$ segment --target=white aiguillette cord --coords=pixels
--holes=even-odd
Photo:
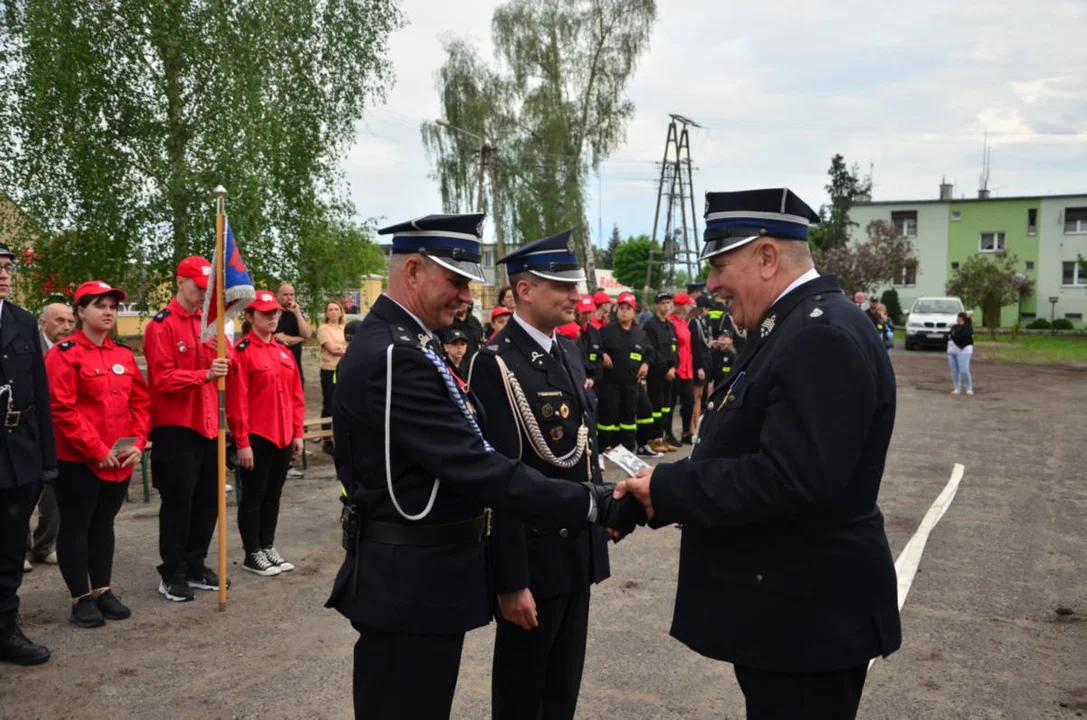
[[[395,345],[390,344],[387,349],[387,362],[384,435],[385,464],[387,488],[394,507],[404,519],[414,521],[423,519],[433,510],[441,480],[435,478],[429,499],[425,507],[419,514],[411,515],[404,511],[397,500],[393,488],[391,465],[391,417],[393,374],[393,352]],[[422,346],[422,352],[435,367],[443,381],[450,396],[467,420],[472,428],[483,441],[485,449],[491,453],[493,449],[483,436],[482,432],[467,405],[448,368],[442,359],[428,347]]]

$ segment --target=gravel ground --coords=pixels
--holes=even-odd
[[[952,397],[944,354],[893,351],[899,384],[899,415],[880,500],[894,553],[900,552],[959,461],[967,470],[954,503],[932,534],[903,613],[904,649],[872,667],[860,715],[865,718],[1066,718],[1087,713],[1087,602],[1084,468],[1087,464],[1083,425],[1087,373],[1050,367],[1013,366],[974,360],[976,397]],[[267,580],[239,571],[240,544],[231,507],[228,534],[233,583],[226,612],[217,612],[216,593],[200,593],[193,603],[167,603],[157,593],[157,496],[145,506],[136,487],[119,517],[114,588],[133,610],[133,618],[90,631],[67,625],[68,596],[56,568],[40,566],[26,576],[22,592],[25,630],[53,650],[53,661],[36,669],[0,665],[0,718],[59,718],[94,715],[121,718],[300,718],[349,717],[353,632],[346,620],[322,606],[340,562],[337,487],[328,461],[318,452],[305,478],[287,483],[277,546],[299,569]],[[579,718],[743,717],[743,701],[729,665],[699,657],[668,636],[675,586],[678,530],[640,531],[612,550],[613,577],[595,589]],[[456,718],[487,718],[493,626],[468,634],[453,713]],[[307,369],[311,416],[319,412],[316,366]]]

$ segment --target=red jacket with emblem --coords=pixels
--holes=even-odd
[[[132,350],[107,338],[99,348],[80,329],[69,339],[52,347],[45,358],[58,460],[85,464],[101,480],[122,482],[133,473],[133,466],[125,467],[102,468],[97,465],[108,456],[115,442],[121,437],[135,437],[135,447],[143,449],[148,435],[150,402],[147,385],[137,365]]]
[[[238,448],[250,447],[250,435],[259,435],[281,448],[287,447],[293,439],[302,437],[305,405],[302,385],[293,355],[285,345],[274,339],[266,343],[251,331],[235,347],[235,361],[239,370],[235,383],[239,399],[238,427],[235,431],[235,442]]]
[[[157,313],[145,329],[144,352],[147,363],[147,376],[151,400],[151,430],[164,425],[186,427],[210,439],[218,436],[218,395],[216,382],[207,380],[207,372],[218,353],[210,343],[200,344],[200,310],[190,313],[174,298],[166,309]],[[228,348],[228,356],[231,360],[231,372],[227,378],[227,416],[232,431],[237,434],[236,426],[239,396],[234,387],[236,366],[232,348]]]

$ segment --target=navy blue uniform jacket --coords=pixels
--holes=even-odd
[[[895,415],[895,379],[886,351],[867,318],[842,293],[834,275],[803,283],[772,306],[758,329],[748,333],[749,348],[711,398],[700,431],[700,440],[689,459],[656,467],[650,486],[656,524],[684,524],[672,635],[702,655],[758,669],[786,672],[827,672],[854,667],[898,649],[901,639],[895,572],[877,499]]]
[[[394,508],[386,488],[385,431],[387,348],[393,344],[393,382],[389,439],[395,497],[406,513],[417,514],[426,506],[435,478],[442,480],[433,509],[420,523],[439,524],[466,521],[481,515],[485,506],[502,509],[538,527],[582,527],[589,510],[589,495],[584,486],[548,478],[494,451],[488,451],[452,399],[436,368],[420,349],[427,336],[410,315],[383,294],[373,305],[339,364],[333,415],[337,470],[364,520],[409,524]],[[413,634],[452,634],[483,626],[491,620],[494,594],[488,577],[486,543],[427,546],[390,545],[363,540],[347,554],[327,604],[358,624],[390,632]],[[357,592],[351,593],[352,575],[357,572]],[[429,347],[441,356],[441,347],[433,340]]]
[[[41,481],[45,472],[57,470],[57,461],[51,417],[50,399],[43,358],[39,329],[33,314],[5,299],[0,318],[0,385],[11,384],[11,411],[24,413],[15,427],[0,427],[0,488],[10,489]],[[0,426],[6,416],[9,398],[5,393],[0,399]]]
[[[471,392],[477,397],[488,418],[486,437],[496,450],[548,476],[574,482],[600,482],[595,412],[588,394],[578,346],[563,336],[557,337],[565,359],[566,372],[514,319],[477,354],[471,374]],[[506,512],[495,511],[490,548],[496,593],[507,593],[529,587],[537,599],[559,596],[606,579],[610,575],[606,532],[602,527],[579,533],[576,527],[546,532],[517,520]],[[519,428],[512,413],[496,359],[499,355],[521,386],[551,453],[560,457],[573,449],[583,417],[589,430],[589,449],[573,467],[564,470],[540,458]]]

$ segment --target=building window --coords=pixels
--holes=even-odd
[[[1037,209],[1032,208],[1028,210],[1027,235],[1033,236],[1037,234]]]
[[[1027,272],[1034,271],[1035,267],[1035,265],[1034,261],[1026,261],[1025,265],[1025,269]]]
[[[1087,286],[1087,273],[1078,261],[1062,262],[1062,286]]]
[[[1087,234],[1087,208],[1065,208],[1064,234]]]
[[[1083,317],[1082,313],[1067,313],[1063,316],[1072,322],[1079,323],[1083,321]]]
[[[900,212],[892,212],[891,216],[892,222],[901,236],[914,238],[917,237],[917,211],[902,211]]]
[[[1002,252],[1005,248],[1005,232],[983,232],[980,236],[979,252]]]
[[[961,211],[951,211],[951,222],[957,222],[961,220]]]
[[[951,270],[956,272],[959,268],[959,263],[957,262],[952,262],[951,265]]]
[[[917,266],[914,262],[899,269],[896,274],[893,284],[899,286],[912,287],[916,285]]]
[[[494,250],[490,249],[484,249],[482,252],[482,261],[481,265],[484,267],[494,267]]]

